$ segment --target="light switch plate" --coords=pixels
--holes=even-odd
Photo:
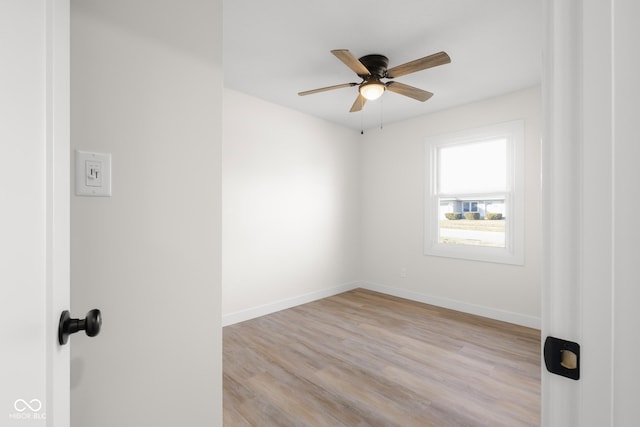
[[[76,189],[75,194],[79,196],[100,197],[111,197],[111,154],[87,152],[75,150],[75,175]]]

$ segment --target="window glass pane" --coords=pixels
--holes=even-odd
[[[461,202],[454,199],[440,198],[439,203],[439,218],[438,239],[439,243],[480,246],[499,247],[506,247],[505,229],[508,221],[504,216],[505,199],[488,200],[469,202]]]
[[[507,139],[497,139],[487,141],[439,148],[438,181],[440,193],[463,193],[505,191],[507,180],[506,168],[507,160]]]

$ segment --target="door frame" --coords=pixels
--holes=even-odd
[[[615,202],[613,172],[614,134],[613,130],[614,112],[612,105],[614,93],[613,74],[614,54],[612,34],[614,29],[612,17],[614,0],[544,0],[543,96],[542,187],[543,213],[543,230],[542,339],[551,336],[581,343],[580,380],[575,381],[548,373],[542,368],[542,426],[613,426],[613,370],[614,304],[613,247],[614,225],[611,221]],[[593,209],[593,200],[598,200],[599,209]]]

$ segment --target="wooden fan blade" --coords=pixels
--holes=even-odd
[[[402,83],[396,82],[387,82],[386,86],[388,90],[417,100],[423,102],[427,100],[433,96],[433,93],[411,86]]]
[[[359,93],[357,98],[353,104],[350,110],[350,112],[356,112],[362,110],[367,100],[360,94]]]
[[[433,67],[446,64],[452,61],[446,52],[440,52],[435,54],[400,65],[387,70],[386,75],[387,78],[394,78]]]
[[[346,84],[341,84],[317,89],[300,92],[297,94],[300,96],[304,96],[321,92],[337,89],[348,87],[352,87],[358,85],[358,83],[344,83]]]
[[[353,71],[360,76],[368,76],[370,73],[368,69],[355,57],[351,54],[349,50],[343,49],[333,50],[330,52],[335,55],[339,59]]]

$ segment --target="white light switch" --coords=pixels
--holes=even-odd
[[[75,154],[76,172],[76,195],[81,196],[98,196],[107,197],[111,196],[111,154],[85,152],[76,150]]]
[[[103,185],[102,176],[103,178],[102,167],[102,161],[94,160],[85,160],[85,181],[86,186],[91,187],[102,187]]]

